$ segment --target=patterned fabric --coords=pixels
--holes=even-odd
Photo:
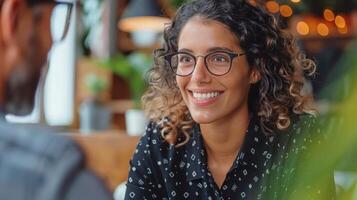
[[[250,122],[244,142],[221,187],[217,186],[207,166],[207,156],[199,125],[195,123],[189,143],[177,149],[163,140],[160,134],[160,128],[154,123],[149,124],[144,135],[138,145],[130,164],[130,169],[125,199],[235,199],[289,199],[294,192],[301,194],[295,188],[291,188],[293,180],[298,170],[298,162],[304,156],[304,151],[312,140],[304,134],[310,127],[314,127],[315,119],[310,116],[305,119],[296,121],[289,131],[271,136],[264,135],[257,120],[253,118]],[[320,194],[321,199],[332,199],[333,193],[328,193],[324,190],[306,185],[315,194]],[[331,181],[331,177],[327,177],[327,181]]]

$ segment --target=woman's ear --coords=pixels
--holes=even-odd
[[[259,71],[257,70],[259,69],[253,68],[250,74],[250,83],[253,84],[257,83],[261,78],[261,75]]]

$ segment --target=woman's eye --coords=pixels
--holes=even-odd
[[[213,61],[216,62],[229,62],[229,59],[227,57],[219,55],[217,55],[213,57]]]
[[[181,56],[179,60],[181,63],[187,63],[192,62],[192,58],[189,56]]]

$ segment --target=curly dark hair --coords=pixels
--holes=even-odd
[[[314,62],[306,57],[298,48],[291,34],[282,29],[279,25],[276,18],[269,13],[262,7],[244,0],[196,0],[183,5],[178,10],[172,22],[164,29],[164,41],[163,46],[154,52],[155,64],[148,74],[149,89],[142,98],[145,110],[150,119],[162,126],[162,136],[168,142],[177,146],[185,144],[190,137],[189,133],[194,123],[187,108],[184,103],[176,82],[175,75],[163,58],[163,56],[177,51],[179,34],[185,24],[193,17],[198,16],[203,19],[214,20],[226,25],[239,40],[239,44],[246,53],[249,66],[259,71],[261,76],[260,81],[253,85],[249,92],[249,111],[259,118],[265,133],[272,133],[275,129],[286,130],[290,126],[293,115],[300,115],[304,113],[315,114],[312,95],[303,94],[303,86],[307,77],[314,74],[316,67]],[[184,135],[184,142],[177,143],[177,139]]]

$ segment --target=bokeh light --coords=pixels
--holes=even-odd
[[[291,0],[291,2],[296,3],[300,3],[302,1],[300,0]]]
[[[344,28],[338,28],[339,33],[343,34],[347,34],[348,33],[348,29],[346,25]]]
[[[329,9],[325,9],[323,15],[325,19],[326,20],[331,22],[334,21],[335,17],[335,15],[333,11]]]
[[[327,36],[329,33],[329,29],[327,25],[323,23],[319,23],[317,26],[317,31],[319,35],[323,36]]]
[[[337,15],[335,19],[335,23],[338,28],[343,29],[345,26],[346,28],[346,22],[344,18],[342,16],[338,15]]]
[[[290,17],[293,13],[293,11],[291,7],[287,5],[284,5],[280,6],[280,12],[282,16],[286,17]]]
[[[279,12],[279,7],[280,7],[278,3],[275,1],[269,1],[267,2],[266,3],[266,7],[268,11],[272,13],[276,13]]]
[[[308,35],[310,31],[310,29],[307,23],[303,21],[299,21],[301,22],[298,22],[296,28],[297,32],[301,35]]]

